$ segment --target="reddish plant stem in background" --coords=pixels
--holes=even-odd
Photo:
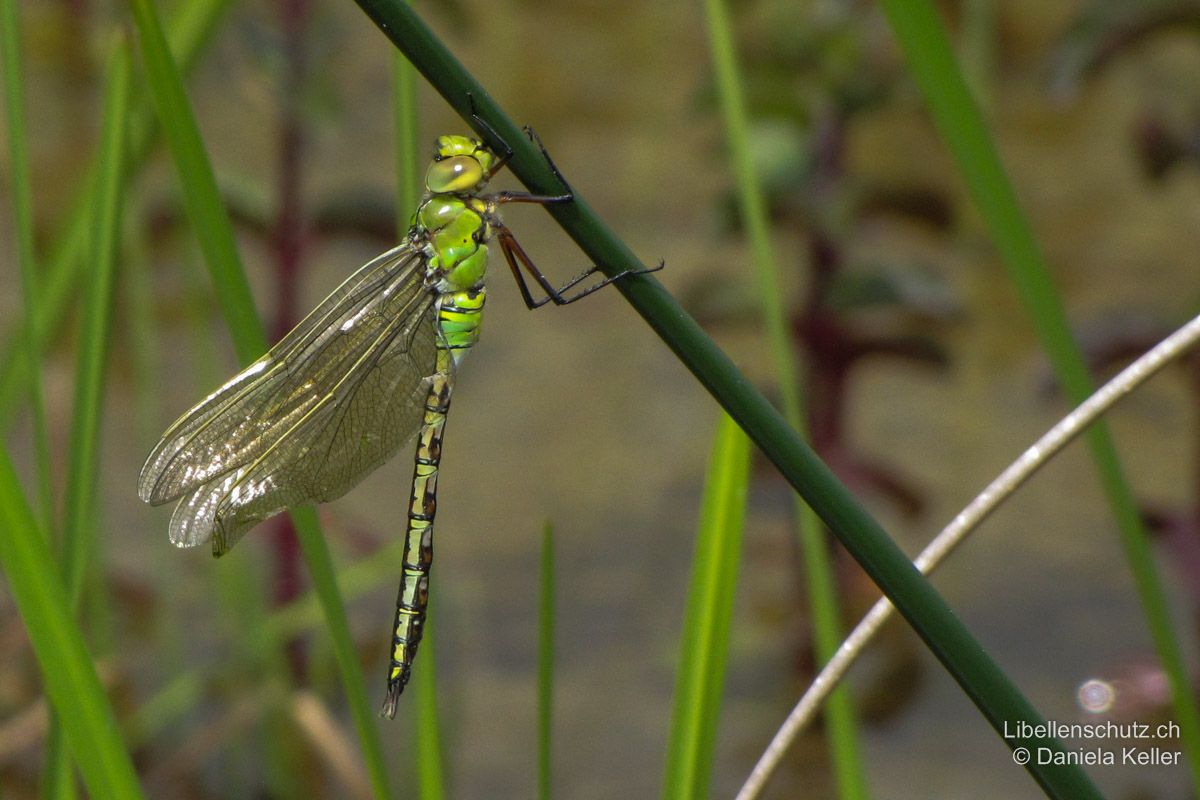
[[[277,185],[277,212],[271,238],[276,264],[276,311],[272,334],[273,342],[281,338],[298,322],[297,291],[305,238],[302,203],[302,159],[304,139],[301,99],[305,77],[305,31],[310,9],[309,0],[280,0],[283,62],[279,91],[280,106]],[[290,516],[285,514],[276,516],[272,531],[276,565],[273,596],[275,606],[283,606],[299,596],[302,582],[299,546]],[[287,646],[289,664],[295,678],[302,681],[306,671],[305,656],[301,641],[294,638]]]
[[[808,358],[809,372],[809,429],[814,448],[825,457],[832,448],[844,445],[845,433],[842,424],[847,402],[846,387],[853,360],[849,356],[850,343],[840,319],[823,308],[832,283],[840,266],[841,255],[837,245],[820,230],[810,232],[809,250],[810,286],[806,302],[798,319],[794,321],[794,327]]]

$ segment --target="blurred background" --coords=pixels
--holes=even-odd
[[[503,270],[494,270],[483,339],[460,371],[445,441],[431,598],[450,797],[532,797],[534,782],[537,576],[542,527],[553,523],[558,570],[555,785],[563,798],[644,797],[659,791],[692,543],[717,406],[614,291],[529,314]],[[752,116],[756,163],[767,190],[795,341],[806,358],[813,437],[821,453],[911,554],[1066,410],[1024,313],[873,2],[745,0],[732,6]],[[223,560],[169,544],[169,509],[141,505],[134,482],[146,453],[171,421],[235,371],[237,363],[181,205],[174,169],[160,145],[128,188],[100,472],[100,545],[83,610],[86,631],[130,740],[151,797],[352,797],[363,788],[331,766],[338,739],[355,746],[324,630],[315,617],[282,653],[262,654],[252,644],[273,609],[307,590],[305,572],[276,523],[266,523]],[[1194,313],[1200,215],[1200,4],[967,0],[939,4],[1096,375],[1106,376]],[[455,0],[420,13],[516,121],[533,125],[571,184],[646,263],[666,260],[660,277],[762,388],[773,387],[713,91],[709,53],[698,4]],[[229,205],[263,320],[277,334],[396,237],[390,44],[350,1],[260,0],[226,9],[188,79],[189,95]],[[934,583],[1041,712],[1055,721],[1082,720],[1075,691],[1093,677],[1121,687],[1112,719],[1165,720],[1165,692],[1115,530],[1086,452],[1073,446],[1004,507],[938,575]],[[903,625],[895,624],[851,676],[871,783],[878,797],[1038,797],[1040,792],[954,684]],[[754,468],[713,796],[732,796],[813,672],[810,632],[787,484],[761,459]],[[80,186],[98,134],[100,69],[113,25],[128,19],[125,5],[89,0],[21,4],[38,243],[51,242]],[[1198,362],[1161,374],[1109,416],[1127,473],[1153,527],[1186,653],[1193,655],[1200,582],[1196,471]],[[11,600],[0,594],[0,794],[35,797],[45,726],[38,669]],[[411,465],[408,449],[344,498],[319,510],[337,564],[349,567],[402,534]],[[348,608],[372,696],[381,698],[399,563],[361,582]],[[539,208],[509,206],[505,219],[539,267],[561,283],[588,264]],[[44,383],[53,454],[65,448],[76,340],[70,313],[46,357]],[[1184,767],[1105,768],[1090,773],[1110,798],[1191,797]],[[834,797],[820,730],[797,746],[768,797]],[[0,317],[10,331],[22,314],[7,190],[0,197]],[[405,695],[395,722],[380,721],[394,779],[407,795],[413,780],[411,696]],[[5,394],[4,435],[20,466],[32,461],[24,392]],[[429,88],[420,88],[422,140],[468,130]],[[847,557],[836,557],[847,625],[877,596]],[[313,691],[332,727],[317,737],[280,710],[298,687]],[[182,4],[160,4],[168,21]]]

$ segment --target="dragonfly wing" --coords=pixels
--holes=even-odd
[[[436,312],[431,303],[423,313],[398,322],[379,337],[379,343],[308,413],[254,461],[202,487],[182,501],[170,524],[172,541],[183,546],[200,543],[212,536],[214,554],[219,556],[233,546],[244,533],[260,521],[288,507],[311,502],[324,502],[341,496],[396,452],[413,434],[422,419],[431,370],[436,361]]]
[[[139,479],[139,496],[145,501],[156,505],[174,500],[256,460],[304,415],[312,411],[333,384],[356,363],[390,321],[422,312],[430,297],[424,286],[424,263],[421,253],[407,242],[362,266],[271,350],[185,414],[171,426],[147,458]]]
[[[216,525],[216,510],[221,500],[246,472],[246,467],[240,467],[202,486],[180,501],[172,515],[169,531],[170,541],[178,547],[190,547],[198,545],[213,538]]]

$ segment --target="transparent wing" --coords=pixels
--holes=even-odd
[[[367,346],[372,339],[366,326],[387,324],[389,314],[401,313],[423,289],[422,258],[406,244],[375,258],[351,276],[266,354],[179,418],[166,432],[145,461],[139,480],[139,495],[143,501],[156,505],[168,502],[252,460],[289,426],[288,417],[304,411],[323,396],[322,385],[336,379],[338,365],[352,362],[355,350]]]
[[[227,548],[249,526],[285,506],[337,498],[392,454],[420,424],[426,379],[436,366],[434,294],[425,287],[421,254],[406,244],[377,258],[359,270],[267,354],[184,415],[167,432],[146,461],[139,483],[139,493],[146,502],[161,503],[186,495],[172,519],[171,540],[182,547],[198,544],[217,534],[214,550]]]
[[[358,483],[364,476],[392,456],[418,427],[423,414],[430,379],[416,365],[427,361],[411,357],[421,351],[436,359],[433,312],[431,304],[415,324],[413,319],[382,334],[380,345],[365,355],[366,362],[346,375],[346,383],[329,393],[256,460],[202,486],[181,501],[171,520],[171,541],[180,546],[193,546],[212,538],[214,555],[222,555],[258,522],[290,506],[336,499]]]

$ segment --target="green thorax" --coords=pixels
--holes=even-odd
[[[408,238],[424,252],[426,263],[426,284],[436,292],[436,316],[439,336],[439,370],[443,369],[441,358],[451,359],[456,365],[478,340],[486,294],[484,284],[488,255],[487,241],[492,235],[492,221],[496,218],[494,200],[481,194],[497,162],[496,156],[476,139],[459,136],[443,136],[438,139],[435,157],[426,174],[426,195],[415,212]]]
[[[488,240],[492,232],[490,220],[495,212],[491,203],[481,195],[496,161],[495,155],[476,139],[460,136],[443,136],[438,139],[434,162],[430,166],[426,178],[426,195],[414,215],[410,238],[421,243],[427,258],[427,274],[440,293],[452,293],[481,287],[486,273]]]

